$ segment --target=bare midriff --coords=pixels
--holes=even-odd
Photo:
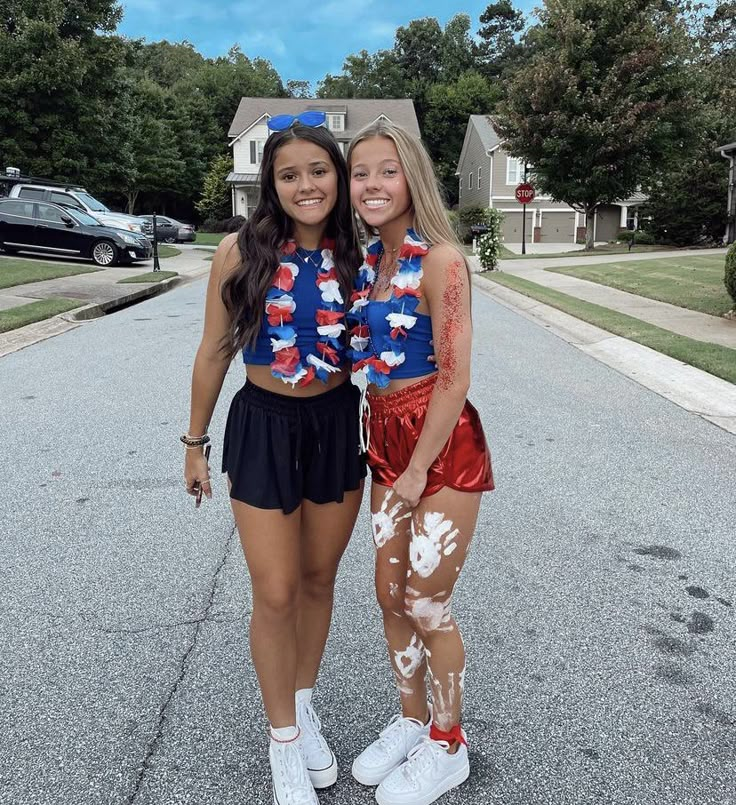
[[[327,384],[316,379],[306,386],[293,385],[285,383],[280,379],[272,376],[270,365],[248,364],[246,368],[246,375],[253,384],[270,392],[291,397],[300,397],[304,398],[318,396],[340,385],[348,379],[350,373],[348,368],[344,368],[339,371],[329,375]]]

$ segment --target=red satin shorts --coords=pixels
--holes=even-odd
[[[367,456],[373,481],[390,488],[408,465],[422,429],[437,375],[433,374],[408,387],[382,396],[369,393],[370,415],[369,448]],[[490,453],[477,410],[466,400],[458,421],[447,442],[429,469],[427,485],[421,497],[429,497],[445,487],[465,492],[478,492],[494,490]]]

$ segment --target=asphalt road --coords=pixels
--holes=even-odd
[[[472,779],[442,802],[523,805],[723,805],[736,803],[736,438],[649,392],[475,291],[475,374],[471,397],[481,412],[494,456],[497,491],[484,497],[477,537],[453,604],[468,646],[466,725],[471,744]],[[182,450],[177,438],[186,424],[191,361],[201,328],[204,282],[198,282],[0,359],[0,408],[5,494],[0,497],[0,802],[4,805],[270,805],[264,719],[247,647],[248,581],[221,478],[213,502],[196,512],[181,483]],[[349,763],[397,708],[371,585],[372,543],[364,510],[340,571],[334,624],[315,701],[342,768],[337,786],[319,796],[322,803],[361,805],[375,800],[349,776]],[[233,366],[213,426],[216,460],[229,397],[242,382],[242,368]]]

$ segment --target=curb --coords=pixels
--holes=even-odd
[[[81,322],[97,318],[161,294],[182,283],[184,279],[180,276],[172,277],[113,300],[107,302],[95,303],[81,307],[60,316],[67,321]]]
[[[577,319],[573,316],[478,275],[474,274],[471,281],[479,290],[507,308],[543,327],[581,351],[676,405],[732,434],[736,434],[736,386],[715,376],[644,346]]]
[[[59,315],[0,334],[0,358],[83,325],[85,321],[90,321],[141,302],[170,290],[178,285],[197,280],[209,273],[211,265],[207,265],[191,273],[169,278],[160,282],[135,291],[110,301],[90,304]]]

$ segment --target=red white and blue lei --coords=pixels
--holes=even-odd
[[[296,306],[293,290],[300,269],[292,260],[297,248],[296,241],[288,240],[282,245],[280,263],[266,297],[265,310],[274,358],[271,364],[272,375],[287,384],[305,386],[317,378],[327,384],[329,374],[340,371],[340,339],[346,328],[343,319],[345,315],[344,302],[335,270],[333,256],[334,242],[325,238],[320,245],[322,261],[317,270],[316,283],[321,292],[322,305],[316,309],[315,315],[318,337],[316,344],[317,354],[309,353],[304,358],[296,345],[297,333],[292,323]]]
[[[422,258],[429,252],[429,247],[413,229],[409,229],[398,255],[398,270],[390,282],[392,293],[387,301],[389,312],[386,317],[391,329],[389,335],[383,337],[382,343],[376,344],[371,338],[366,314],[366,310],[376,276],[376,266],[384,249],[379,238],[373,238],[368,244],[364,261],[358,273],[348,315],[350,320],[350,355],[353,362],[353,372],[363,372],[367,377],[368,382],[382,388],[388,385],[392,368],[401,365],[405,359],[405,341],[408,331],[416,324],[417,318],[414,314],[421,298]]]

